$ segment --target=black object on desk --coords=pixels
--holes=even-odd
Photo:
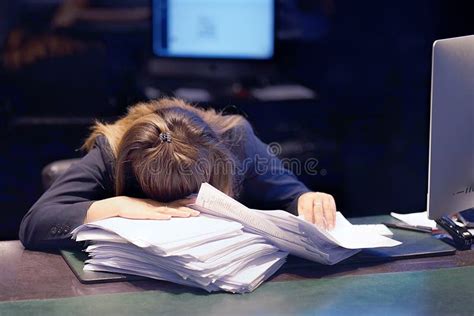
[[[446,242],[451,243],[459,250],[470,250],[473,242],[473,237],[471,233],[464,227],[459,226],[452,220],[449,217],[445,216],[436,220],[436,223],[446,230],[452,238],[451,240],[447,239],[444,239]]]

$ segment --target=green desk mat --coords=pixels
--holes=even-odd
[[[306,280],[266,283],[252,293],[242,295],[222,293],[209,294],[201,290],[185,288],[163,291],[151,291],[76,297],[60,299],[19,301],[0,303],[0,315],[70,315],[136,315],[146,314],[163,315],[325,315],[472,315],[474,310],[471,304],[472,293],[474,293],[474,267],[463,267],[411,272],[405,272]]]
[[[114,282],[143,280],[147,278],[144,277],[124,274],[103,272],[89,271],[84,270],[85,261],[88,256],[84,251],[78,250],[68,250],[64,249],[59,251],[66,262],[80,282],[85,284]]]
[[[456,250],[455,248],[427,233],[399,229],[389,228],[394,234],[392,238],[402,242],[400,246],[383,248],[365,249],[352,258],[349,258],[349,261],[379,261],[425,257],[451,255],[455,254]],[[377,215],[379,216],[362,217],[349,219],[351,223],[356,224],[394,223],[400,223],[400,221],[388,215]]]

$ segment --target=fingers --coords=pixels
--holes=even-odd
[[[172,202],[169,204],[159,202],[149,199],[142,199],[127,197],[122,197],[120,205],[116,205],[118,212],[119,217],[134,219],[148,219],[165,220],[174,217],[179,217],[184,218],[197,216],[201,213],[184,205],[193,199],[188,199]]]
[[[168,214],[166,214],[149,209],[150,210],[145,210],[139,213],[133,214],[133,218],[131,215],[130,218],[141,219],[161,220],[167,220],[171,219],[172,216]]]
[[[187,206],[191,204],[195,203],[196,196],[191,196],[186,198],[174,201],[168,203],[156,201],[151,199],[145,199],[144,201],[147,203],[149,207],[163,213],[174,215],[181,217],[187,217],[186,214],[189,214],[189,216],[196,216],[200,214],[199,212],[195,210],[188,207]]]
[[[191,213],[189,214],[192,216],[197,216],[201,213],[199,211],[192,209],[188,207],[181,207],[178,209],[183,210]]]
[[[180,200],[175,201],[171,203],[173,205],[184,206],[192,204],[194,204],[196,200],[196,196],[194,195],[193,195]]]
[[[312,200],[313,204],[313,223],[322,228],[326,229],[326,222],[324,216],[323,201],[318,197],[319,198],[315,198]]]
[[[334,228],[335,224],[336,209],[335,204],[334,198],[330,195],[326,193],[323,199],[323,218],[325,219],[326,223],[326,229],[330,229]]]
[[[178,207],[172,206],[164,206],[156,208],[158,209],[156,210],[160,213],[169,215],[173,217],[185,217],[196,216],[200,214],[199,212],[190,208],[183,206]]]
[[[172,216],[167,214],[160,213],[154,212],[152,212],[146,219],[164,220],[168,220],[172,218]]]
[[[308,198],[304,194],[299,198],[298,203],[298,211],[301,216],[302,214],[306,221],[313,223],[314,223],[313,210],[313,203],[312,199]]]
[[[332,229],[335,227],[336,215],[336,207],[334,199],[331,195],[323,193],[318,192],[314,200],[314,208],[315,224],[326,229]]]
[[[326,229],[331,229],[335,227],[336,217],[336,204],[332,195],[324,193],[318,192],[309,192],[304,194],[299,198],[298,203],[298,210],[299,214],[303,215],[306,220],[311,222],[319,227]]]
[[[151,206],[156,207],[169,207],[178,208],[182,206],[186,206],[192,204],[194,204],[196,200],[196,196],[190,196],[183,199],[178,200],[167,203],[163,202],[155,201],[157,200],[148,199],[142,200],[144,201]]]
[[[185,207],[175,208],[164,206],[157,207],[151,207],[144,209],[139,212],[135,212],[128,214],[122,217],[126,217],[136,219],[164,220],[168,220],[174,217],[184,218],[196,216],[200,214],[199,212],[189,208]]]

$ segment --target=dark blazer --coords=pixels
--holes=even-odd
[[[73,229],[83,224],[88,209],[93,202],[114,196],[114,167],[115,161],[108,142],[105,137],[98,137],[95,145],[79,162],[74,164],[61,176],[52,185],[31,208],[22,220],[19,233],[20,239],[25,247],[31,249],[43,249],[59,247],[66,247],[74,245],[70,233]],[[245,162],[240,169],[241,189],[237,199],[244,204],[250,207],[268,209],[283,209],[295,214],[297,206],[297,199],[301,194],[310,191],[292,173],[283,167],[281,160],[270,154],[266,145],[255,136],[250,127],[244,139],[232,149],[239,153],[240,159]]]

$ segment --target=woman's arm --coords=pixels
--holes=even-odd
[[[112,182],[99,148],[95,147],[78,162],[74,164],[61,176],[51,186],[30,209],[23,219],[20,227],[19,236],[25,248],[38,249],[72,245],[73,243],[70,239],[70,232],[75,228],[83,223],[89,208],[93,202],[113,195],[113,187]]]
[[[270,209],[283,209],[295,215],[303,215],[305,219],[321,227],[330,228],[334,226],[336,207],[334,199],[331,195],[319,192],[311,192],[291,171],[287,169],[279,158],[272,154],[270,147],[257,138],[249,124],[246,131],[247,138],[244,145],[246,154],[244,159],[245,171],[245,177],[243,185],[241,198],[250,204],[264,204],[265,208]]]
[[[20,228],[20,239],[25,247],[31,249],[44,249],[71,246],[75,244],[70,238],[70,232],[81,224],[116,216],[137,219],[168,219],[172,217],[184,217],[195,216],[200,213],[185,206],[194,202],[194,198],[185,199],[166,204],[151,200],[134,198],[125,196],[114,196],[112,178],[107,164],[111,163],[103,156],[99,147],[95,147],[77,163],[71,166],[32,207],[23,219]]]
[[[169,203],[163,203],[148,199],[141,199],[124,196],[116,196],[113,197],[93,202],[87,212],[84,223],[88,223],[107,218],[114,217],[121,217],[133,219],[147,219],[164,220],[169,219],[172,217],[186,217],[199,215],[198,211],[188,208],[187,205],[195,203],[195,197],[191,197],[179,200]]]

